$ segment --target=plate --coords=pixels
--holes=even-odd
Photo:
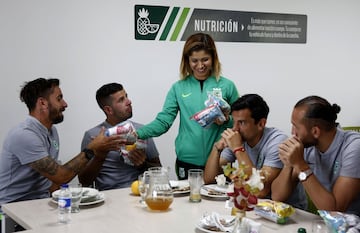
[[[104,201],[105,201],[105,195],[106,194],[99,192],[97,197],[96,200],[88,202],[82,202],[78,205],[83,206],[92,205],[100,203]]]
[[[173,194],[175,195],[180,194],[185,194],[190,192],[190,186],[188,180],[170,180],[170,184],[173,190]]]
[[[230,231],[225,232],[223,231],[219,231],[207,229],[203,227],[201,221],[197,223],[196,228],[198,228],[200,231],[208,233],[223,233],[232,232]],[[221,218],[227,220],[225,221],[229,221],[233,219],[235,217],[230,215],[224,215],[226,216],[221,216]]]
[[[209,197],[209,198],[225,200],[229,198],[229,197],[227,194],[227,186],[223,187],[224,186],[219,186],[215,184],[211,184],[207,185],[204,185],[201,187],[200,194],[205,197]],[[217,192],[222,192],[218,194],[214,194]],[[211,191],[216,191],[213,193],[211,193]]]
[[[85,187],[83,187],[82,195],[80,205],[82,205],[95,204],[101,202],[104,196],[103,193],[101,196],[98,190],[96,189]],[[60,190],[57,190],[52,193],[52,197],[53,201],[57,203],[57,198],[58,200]]]
[[[86,202],[82,202],[78,205],[81,206],[85,206],[97,204],[102,202],[105,201],[105,194],[101,192],[98,192],[98,194],[95,200]],[[57,204],[57,200],[52,198],[51,201],[56,204]]]

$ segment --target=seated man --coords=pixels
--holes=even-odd
[[[293,190],[297,183],[301,183],[317,209],[345,212],[360,215],[360,133],[349,131],[344,131],[336,127],[336,123],[337,115],[340,111],[340,107],[335,104],[331,105],[327,100],[317,96],[310,96],[298,101],[293,110],[291,119],[292,125],[292,137],[288,139],[279,146],[280,158],[284,164],[284,167],[279,175],[272,183],[272,189],[277,191],[272,193],[273,200],[281,201],[286,200]]]
[[[157,167],[161,165],[159,154],[152,138],[145,141],[146,149],[135,149],[129,152],[128,158],[132,163],[126,163],[123,158],[121,150],[114,150],[109,152],[106,158],[102,159],[98,159],[94,158],[78,176],[81,183],[85,186],[92,185],[95,180],[96,189],[103,190],[118,188],[129,187],[133,181],[138,180],[138,175],[142,173],[150,167]],[[96,95],[96,99],[99,106],[106,115],[106,120],[93,128],[85,132],[82,142],[81,148],[85,148],[91,142],[93,137],[98,134],[102,127],[110,128],[131,118],[132,116],[132,106],[125,90],[121,84],[115,83],[110,83],[104,85],[97,90]],[[142,125],[131,121],[136,129]]]
[[[58,164],[59,144],[59,137],[54,124],[62,122],[64,117],[62,112],[66,110],[67,104],[63,98],[58,79],[49,79],[39,78],[25,84],[21,90],[20,94],[20,98],[26,105],[29,111],[29,116],[21,123],[12,129],[5,138],[0,159],[0,205],[11,202],[44,198],[50,197],[50,193],[58,188],[61,184],[70,182],[92,158],[101,160],[104,159],[108,151],[118,149],[124,142],[119,136],[105,137],[103,128],[87,147],[85,151],[77,155],[71,160],[63,165]]]
[[[258,94],[248,94],[242,96],[231,105],[231,112],[233,119],[233,128],[224,131],[220,140],[215,143],[206,165],[204,175],[204,179],[207,184],[215,181],[215,176],[222,173],[221,166],[234,162],[237,159],[239,163],[244,161],[249,170],[254,167],[262,170],[266,176],[264,183],[264,188],[257,197],[264,198],[270,198],[271,188],[271,184],[280,172],[283,165],[278,156],[278,145],[287,138],[286,134],[275,128],[266,127],[267,118],[269,112],[269,108],[266,102]],[[300,197],[294,196],[288,202],[297,207],[302,208],[306,208],[306,199],[300,200]]]

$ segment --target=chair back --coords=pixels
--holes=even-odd
[[[347,131],[353,131],[360,132],[360,126],[346,126],[341,128],[344,130]]]

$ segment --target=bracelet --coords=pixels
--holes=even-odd
[[[235,155],[236,153],[236,152],[240,151],[241,152],[245,152],[245,148],[243,147],[238,147],[234,149],[233,152]]]

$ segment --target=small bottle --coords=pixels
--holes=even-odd
[[[304,228],[298,228],[298,231],[296,232],[301,233],[306,233],[306,229]]]
[[[61,187],[59,194],[58,201],[58,219],[59,223],[69,223],[71,219],[71,215],[70,217],[71,211],[71,193],[68,184],[62,184]]]

